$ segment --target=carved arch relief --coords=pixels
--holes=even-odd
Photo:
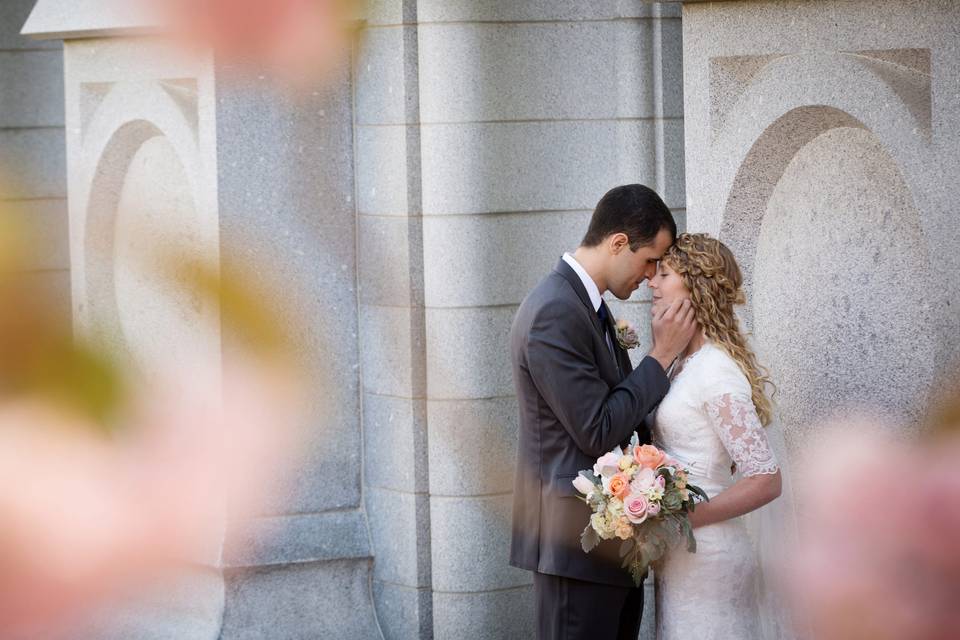
[[[709,169],[722,195],[716,205],[717,232],[741,260],[749,301],[742,318],[753,335],[761,359],[769,364],[780,389],[779,404],[790,439],[797,443],[806,437],[803,428],[841,406],[867,407],[911,425],[919,424],[935,371],[937,338],[932,310],[938,307],[935,290],[905,286],[902,277],[908,273],[919,282],[930,280],[929,245],[911,184],[931,141],[929,51],[898,50],[891,52],[847,52],[766,56],[754,61],[711,61],[711,91],[721,91],[711,114],[713,161]]]
[[[200,162],[197,146],[196,117],[190,118],[190,84],[151,83],[100,83],[81,92],[88,111],[83,117],[82,157],[97,160],[85,166],[89,172],[81,176],[78,201],[86,204],[82,216],[74,216],[74,264],[80,268],[80,277],[75,277],[75,303],[82,326],[99,328],[96,336],[126,356],[140,373],[148,376],[161,369],[201,361],[215,367],[219,345],[214,304],[190,299],[182,290],[157,274],[161,265],[151,263],[159,248],[172,246],[198,256],[216,256],[217,229],[202,209]]]

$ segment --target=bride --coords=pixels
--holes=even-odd
[[[766,639],[761,625],[762,579],[756,550],[743,517],[781,495],[781,472],[764,428],[771,421],[772,407],[764,388],[769,383],[740,330],[732,307],[744,302],[741,273],[729,248],[707,234],[682,234],[662,258],[657,274],[648,282],[653,294],[653,312],[678,299],[690,298],[700,329],[670,372],[671,389],[656,411],[652,428],[654,443],[690,470],[689,481],[707,491],[711,501],[699,504],[690,518],[697,540],[697,553],[687,553],[682,547],[670,552],[656,568],[657,640]]]

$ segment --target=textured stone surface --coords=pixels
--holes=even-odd
[[[416,243],[417,236],[411,237],[410,219],[399,216],[371,216],[359,215],[357,224],[360,246],[359,263],[360,301],[375,305],[410,306],[414,301],[411,285],[410,253],[423,250],[418,244],[410,247],[411,239]]]
[[[511,21],[589,20],[640,17],[658,16],[657,9],[643,0],[599,0],[592,2],[583,2],[579,0],[531,0],[520,2],[513,0],[426,0],[419,3],[419,19],[424,22],[443,21]],[[679,15],[679,11],[667,7],[665,15]]]
[[[587,228],[592,211],[495,214],[424,217],[424,276],[426,292],[426,304],[432,307],[452,307],[497,304],[519,304],[530,290],[553,269],[564,252],[575,250]]]
[[[381,638],[369,596],[370,565],[368,560],[341,560],[248,570],[231,570],[226,573],[227,587],[227,602],[220,639],[225,640],[239,640],[269,638]]]
[[[363,382],[364,390],[380,394],[402,397],[410,397],[412,385],[411,370],[412,347],[411,340],[411,309],[403,307],[376,307],[369,305],[360,305],[360,332],[364,337],[361,352],[363,364]]]
[[[430,545],[418,544],[418,539],[430,535],[430,524],[429,503],[425,495],[400,492],[368,486],[364,497],[369,520],[371,540],[376,553],[373,570],[374,579],[414,587],[429,585],[429,553]]]
[[[64,178],[66,174],[64,131],[61,127],[49,129],[12,129],[0,130],[0,170],[4,177],[3,191],[8,198],[62,198],[66,196],[66,186]]]
[[[365,4],[366,11],[365,17],[368,26],[396,25],[403,23],[403,8],[404,0],[368,0]]]
[[[114,2],[110,0],[38,0],[23,28],[23,33],[37,37],[60,39],[78,37],[88,37],[110,34],[139,34],[162,25],[158,7],[148,2]]]
[[[875,137],[861,129],[838,128],[825,133],[797,152],[771,196],[758,242],[754,296],[754,333],[759,349],[783,393],[778,406],[795,450],[816,434],[807,423],[822,419],[840,407],[862,407],[904,424],[918,425],[926,408],[926,396],[933,382],[936,336],[929,330],[916,330],[933,324],[937,293],[924,286],[904,286],[905,281],[930,282],[930,277],[918,211],[897,167]]]
[[[408,172],[407,143],[408,127],[403,125],[383,126],[365,126],[357,125],[356,130],[356,152],[358,160],[356,170],[357,199],[359,213],[387,216],[405,216],[408,208],[407,170]]]
[[[210,640],[219,636],[224,594],[224,580],[218,571],[200,568],[192,568],[161,576],[146,586],[134,589],[122,597],[116,598],[93,611],[86,612],[85,620],[81,621],[63,637],[53,636],[58,640],[125,640],[131,638],[150,640],[161,640],[172,638],[187,640]]]
[[[0,126],[7,128],[43,126],[50,127],[62,127],[64,122],[62,69],[64,56],[60,50],[45,51],[24,51],[0,52]]]
[[[350,93],[345,74],[335,79],[329,90],[292,102],[266,82],[255,79],[222,81],[218,91],[217,134],[221,168],[219,183],[221,251],[226,270],[267,264],[284,289],[276,291],[277,322],[293,328],[302,322],[307,329],[298,335],[304,362],[315,385],[316,405],[309,436],[292,479],[293,494],[287,505],[277,505],[278,513],[298,513],[360,505],[359,356],[357,338],[355,218],[352,196]]]
[[[0,50],[31,49],[44,49],[61,50],[62,44],[57,40],[37,40],[19,34],[37,0],[5,0],[0,3],[0,41]]]
[[[426,326],[427,344],[428,397],[432,399],[463,399],[508,396],[513,394],[512,374],[509,357],[508,334],[516,306],[451,309],[427,309]]]
[[[372,586],[378,621],[385,640],[406,640],[414,638],[446,637],[437,633],[433,625],[429,624],[432,620],[433,601],[435,596],[429,588],[415,588],[387,583],[375,580]]]
[[[365,558],[371,555],[364,515],[360,510],[345,510],[316,514],[283,516],[259,518],[242,523],[235,533],[229,531],[222,564],[233,568],[308,562],[347,558]]]
[[[471,593],[455,593],[439,592],[434,594],[435,638],[456,638],[482,640],[510,640],[535,637],[536,619],[532,586],[528,585],[499,591]]]
[[[406,122],[406,100],[418,100],[417,95],[407,96],[408,80],[405,74],[405,39],[409,31],[403,28],[383,28],[364,30],[356,64],[356,86],[355,93],[357,109],[356,120],[358,124],[398,124]]]
[[[652,21],[582,22],[515,24],[482,24],[426,25],[419,28],[421,64],[421,117],[425,123],[502,120],[647,118],[654,116],[653,84],[638,74],[638,70],[651,68],[654,47]],[[679,108],[665,115],[680,116]]]
[[[516,455],[518,410],[516,399],[511,397],[486,400],[448,401],[428,401],[430,495],[459,496],[500,493],[512,490]]]
[[[365,482],[367,486],[406,492],[426,491],[426,484],[418,470],[426,469],[427,453],[425,448],[426,436],[425,401],[421,399],[398,398],[365,392],[363,400],[363,425],[365,448]]]
[[[532,583],[532,573],[508,566],[512,494],[474,497],[431,497],[431,513],[433,569],[433,584],[436,591],[462,592],[481,591],[509,588]]]
[[[634,182],[656,184],[654,153],[654,124],[649,121],[568,121],[564,122],[529,122],[422,126],[423,179],[423,205],[425,215],[464,213],[592,209],[601,195],[614,185]],[[669,207],[679,204],[668,200]]]

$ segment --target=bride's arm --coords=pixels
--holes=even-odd
[[[777,462],[751,400],[739,394],[723,394],[705,403],[704,408],[714,428],[734,462],[741,471],[743,477],[732,486],[711,499],[709,503],[700,503],[690,518],[691,523],[695,528],[720,522],[746,514],[776,499],[781,494],[781,476]]]
[[[707,502],[698,504],[695,511],[690,516],[690,522],[694,528],[700,527],[720,522],[746,514],[770,502],[780,496],[781,490],[781,476],[779,470],[774,473],[745,477]]]

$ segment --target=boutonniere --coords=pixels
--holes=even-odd
[[[621,319],[617,321],[615,327],[617,340],[620,346],[627,351],[638,347],[640,341],[635,327],[626,320]]]

